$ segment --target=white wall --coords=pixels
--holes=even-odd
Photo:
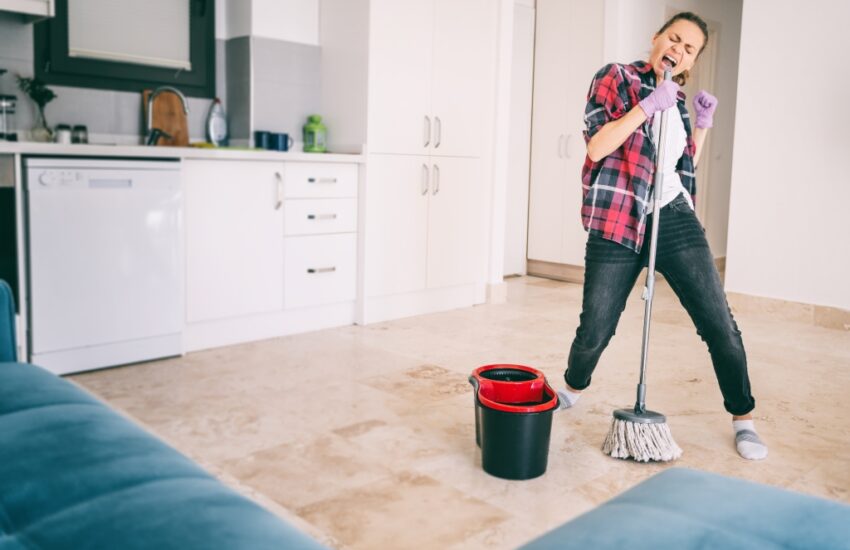
[[[215,0],[216,14],[216,39],[226,39],[243,36],[256,36],[319,46],[319,0]]]
[[[746,0],[744,4],[729,230],[726,281],[728,291],[834,307],[850,310],[850,227],[847,210],[850,203],[850,179],[845,162],[850,146],[850,111],[846,108],[850,81],[846,68],[850,3],[845,0],[821,0],[815,3],[802,3],[796,0]]]
[[[728,208],[732,161],[732,140],[735,120],[742,0],[606,0],[606,58],[611,61],[624,62],[647,59],[651,47],[650,40],[666,20],[669,7],[677,11],[692,11],[708,22],[719,26],[715,89],[710,91],[718,97],[719,103],[714,119],[711,139],[712,165],[708,180],[703,182],[697,170],[697,186],[709,185],[706,224],[708,241],[716,258],[726,255]]]

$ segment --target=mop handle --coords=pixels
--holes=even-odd
[[[645,385],[647,364],[650,322],[655,286],[655,267],[660,217],[660,206],[663,184],[663,171],[667,132],[667,108],[661,112],[660,133],[659,144],[657,148],[655,178],[653,196],[653,211],[654,217],[651,230],[651,236],[648,269],[644,291],[645,308],[643,330],[640,376],[640,380],[637,390],[637,398],[635,408],[635,413],[641,414],[646,411],[645,402],[646,389]],[[664,75],[664,81],[672,79],[670,69],[665,68]]]

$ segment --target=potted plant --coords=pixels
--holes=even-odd
[[[52,141],[53,133],[49,127],[45,117],[44,110],[47,104],[57,97],[55,93],[45,85],[43,81],[38,78],[30,78],[18,76],[17,80],[19,88],[32,99],[37,106],[38,110],[38,117],[35,125],[31,133],[31,139],[34,141]]]

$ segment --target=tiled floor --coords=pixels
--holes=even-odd
[[[551,382],[559,385],[580,309],[581,286],[534,278],[509,279],[507,302],[365,326],[352,326],[191,354],[182,358],[78,375],[72,379],[134,418],[228,482],[327,543],[340,548],[512,548],[584,512],[665,468],[666,464],[639,464],[605,457],[599,449],[610,424],[612,409],[630,405],[637,377],[643,307],[636,287],[618,331],[595,373],[593,385],[575,408],[555,415],[547,474],[530,481],[505,481],[483,473],[474,437],[472,390],[466,379],[473,367],[496,362],[524,363],[542,369]],[[737,315],[749,357],[759,431],[770,446],[770,458],[761,462],[742,461],[734,451],[730,417],[725,413],[706,349],[672,292],[661,283],[656,297],[648,382],[650,408],[666,413],[672,432],[685,454],[676,464],[754,480],[850,503],[850,332],[825,329],[759,314]]]

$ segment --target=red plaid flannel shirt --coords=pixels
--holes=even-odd
[[[646,225],[647,209],[650,199],[655,168],[656,150],[652,137],[652,120],[650,119],[627,138],[619,148],[595,163],[587,156],[582,171],[583,203],[581,211],[583,224],[586,230],[639,252],[643,244]],[[584,134],[586,143],[604,124],[622,117],[655,89],[656,79],[652,66],[642,60],[629,64],[608,64],[597,73],[591,84],[584,116],[586,127]],[[684,93],[680,92],[678,106],[687,135],[687,145],[677,165],[677,171],[686,190],[695,198],[696,191],[693,158],[695,149]]]

